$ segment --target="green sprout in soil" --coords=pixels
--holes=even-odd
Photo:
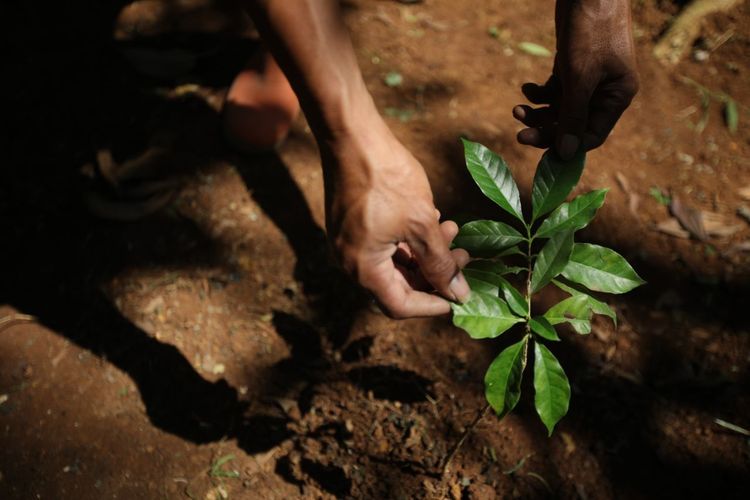
[[[488,404],[477,419],[490,407],[501,418],[514,409],[520,398],[523,373],[533,351],[533,381],[536,409],[550,436],[555,426],[567,412],[571,393],[569,381],[561,365],[546,344],[561,341],[555,326],[567,322],[577,334],[590,334],[592,315],[597,314],[608,316],[616,325],[616,314],[610,306],[593,296],[592,292],[623,294],[645,283],[622,256],[607,247],[574,241],[574,233],[588,225],[604,202],[607,189],[591,191],[576,197],[569,202],[564,201],[579,180],[584,167],[585,155],[581,150],[573,160],[562,162],[551,150],[544,153],[537,168],[532,187],[532,214],[524,216],[518,188],[505,161],[481,144],[463,140],[467,168],[482,193],[515,219],[515,226],[492,220],[474,220],[463,225],[454,241],[455,246],[466,249],[473,259],[463,272],[473,292],[467,303],[453,305],[453,322],[475,339],[496,338],[516,325],[524,325],[522,338],[503,350],[490,365],[485,376],[485,393]],[[570,295],[541,314],[535,314],[534,296],[550,284]],[[517,288],[506,279],[506,275],[520,275],[523,286]],[[518,265],[508,265],[510,260],[516,260]]]

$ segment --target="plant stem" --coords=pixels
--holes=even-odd
[[[678,79],[682,82],[697,89],[697,90],[708,95],[715,100],[721,102],[725,103],[730,100],[734,100],[729,94],[719,91],[714,91],[687,77],[683,76],[679,76]],[[747,112],[750,108],[741,103],[735,101],[735,104],[739,107],[745,109]]]
[[[527,334],[530,334],[531,305],[531,295],[532,297],[531,289],[532,267],[531,247],[532,247],[533,238],[531,234],[531,229],[530,225],[526,225],[527,235],[527,269],[526,292],[527,312],[525,329]]]
[[[441,475],[445,476],[451,462],[468,436],[474,429],[490,408],[490,404],[488,402],[477,415],[472,423],[467,427],[458,441],[454,445],[444,460],[441,469]]]

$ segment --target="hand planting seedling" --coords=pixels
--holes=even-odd
[[[499,221],[475,220],[463,225],[454,241],[455,246],[466,249],[474,260],[463,270],[472,290],[471,298],[466,304],[453,304],[453,322],[475,339],[496,338],[518,323],[525,326],[523,337],[502,351],[489,366],[485,376],[485,392],[488,403],[501,418],[513,409],[520,399],[522,377],[531,350],[534,356],[533,379],[536,409],[550,436],[557,422],[569,411],[570,385],[562,367],[545,343],[560,341],[555,325],[568,322],[578,334],[589,334],[593,314],[607,315],[616,324],[616,313],[605,303],[592,296],[589,291],[621,294],[645,283],[622,256],[610,249],[597,245],[574,242],[574,233],[589,224],[604,201],[607,190],[596,190],[581,195],[568,202],[564,201],[579,180],[584,167],[585,153],[581,152],[565,163],[550,151],[545,152],[537,168],[532,187],[532,217],[524,217],[517,186],[504,160],[481,144],[463,140],[467,167],[483,194],[516,219],[521,230]],[[533,296],[550,283],[570,295],[540,315],[532,315]],[[510,274],[525,276],[523,289],[517,289],[504,277]],[[510,256],[523,262],[523,266],[508,266],[502,259]]]

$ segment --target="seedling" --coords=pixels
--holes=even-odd
[[[227,454],[216,459],[211,465],[209,472],[209,476],[215,478],[236,478],[240,477],[240,473],[235,470],[225,470],[223,466],[236,458],[233,454]]]
[[[503,350],[490,365],[485,376],[485,394],[489,405],[501,418],[514,409],[521,396],[521,380],[532,350],[534,356],[533,377],[536,410],[551,436],[555,426],[568,410],[571,391],[567,376],[546,343],[561,341],[555,326],[566,322],[579,334],[590,334],[592,315],[599,314],[607,316],[616,324],[616,316],[612,307],[592,296],[591,291],[619,294],[630,291],[644,282],[622,256],[608,248],[592,244],[574,242],[574,233],[588,225],[604,202],[607,190],[603,189],[582,194],[569,202],[564,201],[580,178],[586,155],[580,151],[572,161],[563,162],[551,150],[544,153],[537,168],[532,187],[532,214],[524,217],[518,188],[505,161],[481,144],[463,140],[467,168],[482,193],[515,219],[515,227],[495,220],[474,220],[463,225],[454,241],[455,246],[466,249],[474,259],[463,270],[473,294],[466,304],[453,304],[453,322],[475,339],[496,338],[516,325],[524,325],[523,338]],[[535,294],[550,284],[570,295],[540,315],[533,314]],[[504,277],[510,274],[523,276],[523,286],[518,290]],[[507,265],[509,259],[518,259],[522,265]]]

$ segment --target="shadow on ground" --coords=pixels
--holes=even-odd
[[[223,381],[212,383],[202,378],[175,347],[157,341],[123,317],[99,287],[124,268],[174,268],[188,273],[209,266],[221,266],[220,249],[191,222],[169,212],[135,224],[108,224],[90,216],[80,200],[88,186],[77,170],[103,147],[110,148],[116,156],[126,157],[145,148],[158,126],[168,124],[181,158],[193,159],[180,164],[187,174],[212,157],[238,158],[220,145],[217,113],[194,97],[169,102],[152,91],[164,83],[140,77],[124,62],[117,46],[110,40],[109,29],[120,6],[87,1],[87,9],[71,10],[53,23],[52,12],[38,28],[40,48],[24,44],[33,37],[23,29],[11,27],[14,20],[38,18],[26,5],[2,8],[8,35],[16,40],[7,66],[13,102],[6,119],[15,125],[9,137],[0,178],[0,258],[12,264],[0,282],[0,301],[37,317],[46,326],[125,371],[135,382],[153,425],[195,443],[211,442],[233,436],[249,454],[269,449],[290,436],[285,416],[272,413],[249,414],[233,388]],[[655,408],[663,401],[709,413],[721,408],[729,419],[742,419],[746,401],[734,403],[750,386],[746,366],[738,383],[710,377],[723,370],[703,361],[699,371],[665,385],[658,384],[668,367],[678,370],[690,356],[679,342],[649,334],[649,321],[637,318],[653,307],[662,291],[689,286],[690,303],[679,307],[690,322],[735,333],[745,327],[739,315],[748,294],[747,286],[734,289],[692,283],[689,277],[661,262],[635,262],[652,285],[626,301],[633,322],[643,333],[642,383],[586,371],[592,360],[574,343],[560,346],[560,357],[580,386],[567,430],[594,443],[614,492],[654,492],[653,496],[709,494],[731,496],[749,484],[743,471],[716,461],[686,460],[681,462],[661,457],[652,427]],[[328,262],[322,229],[315,224],[302,194],[277,155],[269,154],[236,160],[237,168],[252,196],[287,238],[297,258],[297,275],[324,328],[325,338],[300,319],[280,312],[274,316],[274,327],[290,346],[292,356],[273,368],[277,390],[305,379],[307,390],[325,381],[334,369],[325,354],[325,344],[343,348],[344,363],[366,360],[372,340],[347,341],[352,319],[365,300]],[[346,377],[356,386],[383,399],[417,404],[431,394],[432,381],[417,373],[387,366],[364,366],[347,371]],[[327,491],[345,496],[349,479],[317,463],[305,461],[300,466],[319,479]],[[251,48],[226,49],[231,68],[217,73],[209,60],[204,66],[206,74],[230,75]],[[455,195],[459,200],[475,192],[468,182]],[[212,38],[198,37],[190,42],[212,44]],[[550,445],[539,437],[537,449],[544,450]],[[223,86],[225,78],[202,81]],[[460,163],[457,143],[450,154]],[[527,407],[523,421],[535,421]],[[59,21],[71,20],[62,34]],[[528,433],[541,436],[538,428],[530,426]],[[178,43],[160,38],[155,44]],[[180,117],[171,122],[158,117]],[[5,444],[12,456],[13,443]]]

